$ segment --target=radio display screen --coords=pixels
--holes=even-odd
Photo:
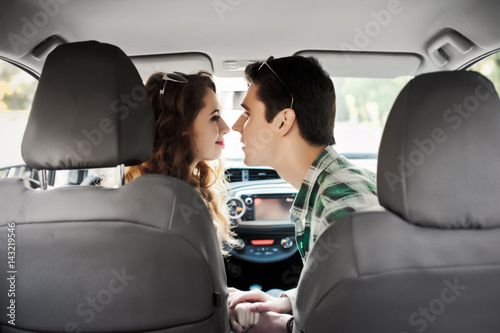
[[[262,197],[254,198],[254,202],[255,220],[274,220],[289,219],[289,212],[293,204],[294,198],[286,197],[270,198]]]

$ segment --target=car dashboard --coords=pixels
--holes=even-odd
[[[289,215],[297,190],[283,181],[261,181],[260,184],[243,185],[233,189],[228,204],[230,211],[230,216],[240,238],[249,234],[267,233],[272,228],[277,231],[281,231],[281,235],[270,237],[266,236],[259,239],[246,238],[240,247],[232,252],[235,257],[252,262],[274,262],[283,260],[292,256],[296,251],[295,241],[293,236],[294,226],[290,221]]]
[[[295,267],[295,272],[303,266],[297,248],[295,239],[294,226],[290,220],[290,211],[297,192],[295,188],[280,178],[276,171],[270,168],[259,168],[244,167],[226,169],[230,183],[228,189],[229,196],[227,200],[231,222],[238,239],[241,240],[240,245],[232,250],[231,255],[226,261],[229,284],[241,288],[247,288],[252,285],[267,286],[274,288],[290,288],[296,285],[290,285],[284,276],[291,274],[290,267]],[[271,267],[277,274],[270,274]],[[271,282],[271,276],[278,277]]]

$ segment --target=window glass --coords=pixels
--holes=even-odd
[[[9,170],[8,168],[3,168],[5,169],[0,169],[0,178],[2,178],[6,177]]]
[[[22,70],[4,61],[0,61],[0,153],[0,168],[9,166],[25,164],[21,156],[21,144],[33,98],[37,85],[38,81]]]
[[[475,63],[475,64],[468,68],[468,70],[476,71],[480,73],[485,76],[492,81],[496,88],[497,92],[500,91],[500,52],[491,55]]]
[[[373,156],[377,154],[384,126],[395,99],[411,77],[400,77],[393,79],[355,78],[333,78],[337,100],[337,110],[335,127],[334,131],[338,151],[347,155],[353,155],[362,153]]]
[[[73,185],[78,184],[79,174],[79,170],[57,170],[55,174],[54,185],[52,186],[57,187],[59,187],[67,185]]]

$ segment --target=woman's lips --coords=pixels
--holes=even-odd
[[[216,144],[221,145],[223,148],[225,146],[224,141],[216,141]]]

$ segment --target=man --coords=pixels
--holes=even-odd
[[[251,166],[263,165],[273,167],[283,179],[299,190],[293,204],[291,211],[291,220],[295,225],[297,246],[304,261],[319,235],[336,219],[343,215],[378,204],[374,173],[357,168],[334,150],[335,93],[333,84],[329,76],[321,67],[316,59],[296,56],[261,61],[246,67],[245,73],[250,85],[246,96],[242,104],[244,111],[232,128],[241,134],[245,156],[244,163]],[[228,304],[231,309],[242,307],[243,302],[255,302],[245,308],[251,311],[260,313],[259,323],[252,328],[252,332],[286,332],[293,323],[292,313],[295,306],[296,288],[282,294],[280,298],[272,297],[258,290],[243,292],[231,288]],[[248,321],[242,311],[231,311],[231,321],[235,329],[242,330]],[[255,324],[255,317],[250,321]]]

